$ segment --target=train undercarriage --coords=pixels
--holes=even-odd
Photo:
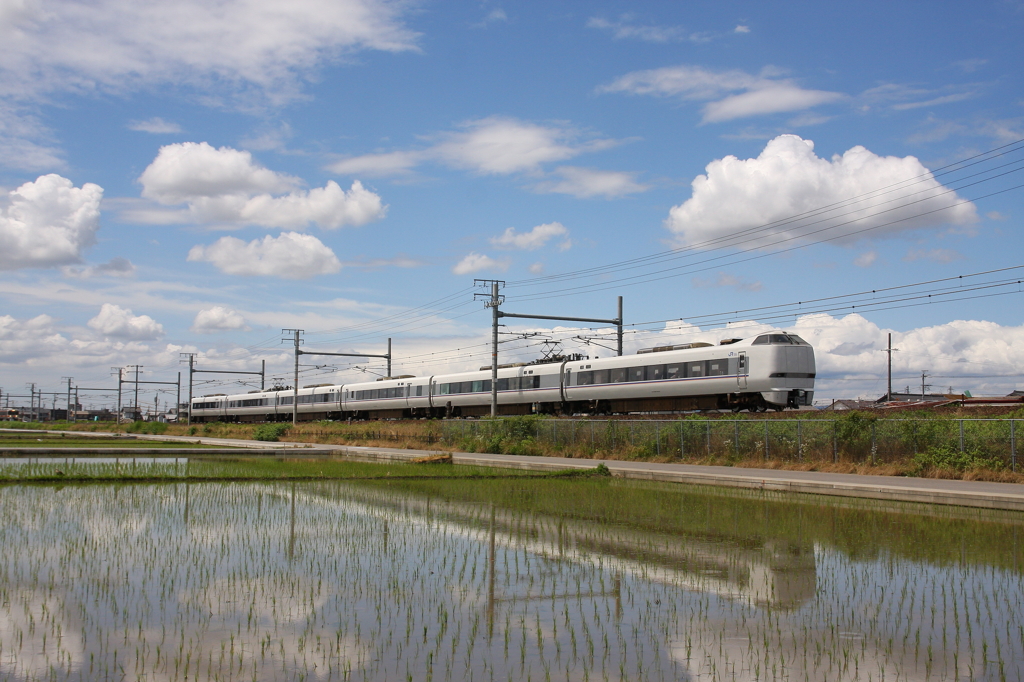
[[[805,403],[803,391],[793,390],[784,395],[787,404],[768,403],[760,393],[737,393],[670,397],[557,402],[498,404],[498,416],[519,416],[533,414],[560,416],[607,416],[646,413],[680,413],[702,411],[733,411],[765,412],[770,409],[781,411],[786,408],[796,408]],[[490,416],[490,405],[453,406],[449,403],[442,407],[425,407],[380,410],[304,412],[298,415],[298,421],[315,421],[420,419],[485,418]],[[215,417],[197,416],[192,419],[192,423],[217,422],[248,423],[292,421],[292,415],[289,411],[274,414],[226,415]]]

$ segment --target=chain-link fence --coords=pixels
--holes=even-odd
[[[925,464],[964,469],[979,466],[1017,470],[1018,433],[1024,420],[1008,419],[877,419],[856,417],[835,419],[761,419],[601,420],[545,419],[532,417],[491,420],[457,420],[443,423],[441,440],[447,444],[468,446],[477,451],[534,454],[542,452],[616,453],[632,457],[746,459],[887,464],[915,459]]]

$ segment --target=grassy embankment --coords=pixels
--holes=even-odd
[[[592,471],[537,472],[481,467],[450,466],[451,457],[429,456],[412,463],[372,463],[322,457],[304,457],[300,450],[290,457],[257,455],[251,450],[239,448],[236,454],[223,454],[174,456],[173,448],[206,449],[218,446],[176,441],[135,440],[130,438],[79,437],[53,434],[13,433],[0,428],[0,447],[31,448],[32,454],[16,456],[0,456],[0,483],[27,482],[249,481],[278,480],[303,481],[332,480],[370,480],[399,481],[405,479],[467,479],[584,477],[594,475]],[[111,454],[97,457],[50,454],[59,448],[111,449]],[[135,458],[129,451],[143,448],[167,450],[167,456],[146,454]],[[130,426],[134,433],[141,429],[166,433],[170,430],[150,425]],[[285,427],[269,429],[264,426],[262,436],[284,431]],[[251,428],[235,437],[253,438],[254,434]],[[82,425],[70,425],[70,430],[82,430]],[[50,428],[69,427],[50,424]],[[88,431],[102,431],[99,427]]]
[[[198,436],[432,450],[436,452],[471,452],[629,461],[674,462],[709,465],[1012,482],[1024,482],[1024,475],[1010,470],[1006,419],[1024,419],[1024,410],[1000,410],[996,414],[973,411],[899,413],[881,421],[875,413],[792,412],[758,415],[724,415],[691,415],[652,429],[653,422],[630,424],[616,420],[599,420],[597,439],[588,422],[536,417],[518,417],[499,420],[497,424],[471,420],[439,421],[313,422],[265,425],[216,423],[193,425],[83,423],[75,424],[52,423],[36,427],[90,431],[147,432],[181,436]],[[975,419],[982,416],[1003,421],[972,422],[967,444],[961,452],[956,434],[959,419]],[[766,421],[772,432],[769,445],[759,435]]]

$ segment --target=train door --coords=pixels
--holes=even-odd
[[[748,359],[745,352],[739,352],[737,363],[737,383],[738,389],[746,389],[749,371],[748,364]]]

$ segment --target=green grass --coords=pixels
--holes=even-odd
[[[120,439],[90,438],[19,438],[0,437],[0,448],[6,447],[29,448],[81,448],[148,449],[183,448],[223,448],[227,446],[215,445],[207,445],[189,442],[177,442],[138,440],[126,438]]]

